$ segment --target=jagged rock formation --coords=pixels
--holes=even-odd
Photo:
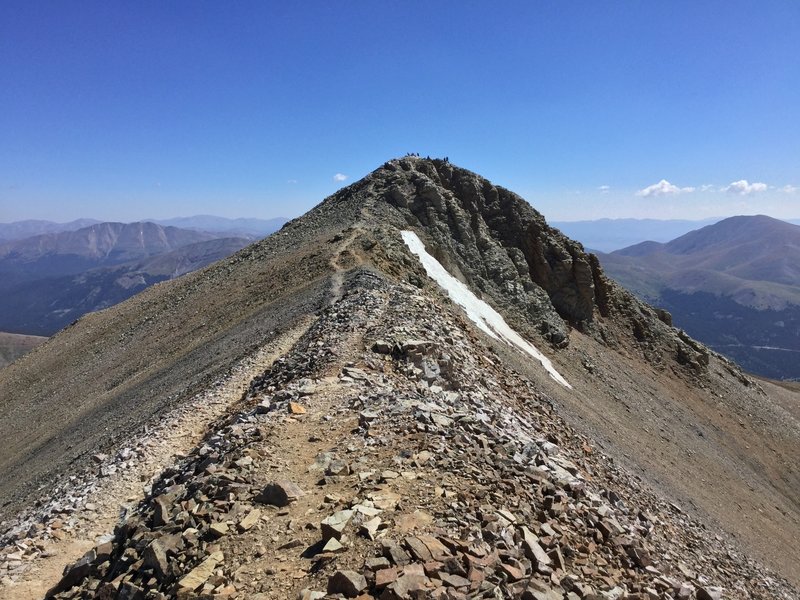
[[[395,206],[405,209],[430,233],[438,253],[444,256],[455,255],[460,261],[459,267],[480,289],[502,298],[512,297],[539,323],[543,333],[558,344],[567,339],[565,319],[569,324],[580,326],[594,320],[595,310],[608,309],[601,300],[605,283],[579,245],[546,225],[545,219],[520,197],[473,174],[444,162],[400,161],[386,181],[386,197]],[[599,289],[595,292],[595,279],[599,279]]]
[[[583,247],[547,225],[543,216],[519,196],[445,160],[430,160],[408,157],[390,162],[363,180],[337,193],[317,209],[322,214],[354,202],[362,206],[361,220],[366,222],[373,239],[363,241],[366,245],[378,243],[385,249],[394,249],[395,229],[409,226],[422,230],[434,256],[449,270],[507,315],[516,327],[530,335],[541,336],[555,346],[568,346],[571,327],[586,332],[610,347],[628,344],[656,365],[674,359],[701,372],[708,362],[708,351],[704,347],[690,343],[671,328],[669,314],[646,305],[607,278],[595,257],[584,252]],[[389,253],[383,267],[390,270],[392,262],[402,262],[402,258]]]
[[[511,598],[791,598],[796,596],[800,477],[795,463],[800,409],[792,393],[754,384],[739,370],[668,325],[668,320],[606,279],[595,259],[553,229],[519,197],[445,161],[411,157],[389,163],[236,256],[77,323],[32,356],[0,372],[2,423],[2,470],[5,498],[0,577],[11,594],[31,583],[49,551],[71,535],[96,539],[88,554],[74,556],[50,596],[62,598]],[[147,428],[130,433],[149,410],[165,416],[224,375],[225,366],[274,342],[277,310],[287,321],[280,333],[300,339],[255,377],[243,395],[232,394],[201,438],[161,465],[150,457],[161,436]],[[548,377],[539,363],[475,329],[405,246],[399,231],[411,228],[425,241],[428,251],[541,348],[573,387],[569,390]],[[62,365],[51,372],[95,382],[80,399],[35,380],[35,372],[68,343],[95,350],[80,355],[80,366]],[[59,429],[34,428],[23,443],[11,428],[33,410],[54,411],[69,400],[83,407],[80,420],[64,410]],[[110,536],[93,528],[98,514],[117,499],[135,499]],[[75,478],[60,477],[65,459],[50,466],[35,459],[44,450],[65,452]],[[44,477],[59,491],[34,507]],[[135,411],[133,397],[149,402]]]

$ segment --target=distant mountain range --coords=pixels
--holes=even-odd
[[[189,217],[181,217],[161,220],[145,219],[165,226],[171,226],[188,229],[212,232],[224,232],[230,234],[259,237],[263,237],[277,231],[289,220],[283,217],[270,219],[242,218],[231,219],[209,215],[197,215]]]
[[[73,231],[46,234],[0,243],[0,330],[16,333],[50,335],[86,313],[108,307],[129,297],[155,283],[178,276],[230,255],[253,241],[253,237],[230,237],[226,234],[197,231],[145,222],[127,224],[117,223],[99,223]]]
[[[552,223],[596,252],[629,241],[636,242],[611,253],[597,252],[609,274],[644,299],[673,313],[675,324],[756,374],[777,378],[800,378],[800,226],[763,216],[728,218],[709,225],[709,221],[616,219]],[[23,221],[0,225],[0,330],[26,334],[51,335],[83,314],[110,306],[153,284],[193,270],[236,252],[248,243],[279,228],[287,219],[229,219],[207,215],[126,224],[100,223],[87,218],[60,224],[47,221]],[[40,233],[17,239],[9,239],[32,232]]]
[[[605,219],[595,220],[571,221],[555,221],[550,223],[568,236],[581,242],[585,248],[593,251],[610,252],[630,246],[644,241],[667,242],[691,231],[719,222],[723,218],[714,218],[702,220],[669,220],[647,219]],[[800,219],[787,222],[800,224]]]
[[[186,245],[218,238],[218,234],[162,226],[150,222],[128,223],[99,223],[73,231],[37,235],[27,238],[0,243],[0,274],[7,283],[17,278],[38,279],[45,276],[64,275],[81,272],[89,268],[113,265],[171,251]]]
[[[260,238],[277,231],[288,219],[282,217],[271,219],[239,218],[233,219],[208,215],[198,215],[194,216],[165,219],[141,219],[144,221],[166,226],[217,233],[224,232],[235,236]],[[41,220],[26,220],[7,223],[0,223],[0,241],[7,240],[18,240],[38,235],[78,230],[93,225],[103,223],[98,220],[85,218],[63,223]]]
[[[607,254],[599,254],[601,262],[611,276],[647,301],[671,311],[675,324],[721,353],[727,355],[752,372],[769,377],[793,379],[800,378],[800,226],[765,216],[741,216],[729,218],[686,234],[666,243],[644,242]]]
[[[60,223],[43,220],[25,220],[7,223],[0,223],[0,240],[16,240],[43,234],[53,233],[57,233],[65,231],[73,231],[102,222],[94,219],[79,219],[70,222]]]

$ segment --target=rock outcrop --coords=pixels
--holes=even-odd
[[[683,376],[694,377],[706,371],[709,351],[672,328],[669,313],[650,307],[606,277],[597,258],[545,222],[545,218],[520,196],[446,160],[406,157],[388,162],[367,177],[332,196],[311,213],[327,214],[347,204],[358,206],[357,220],[369,231],[363,242],[367,245],[378,243],[385,249],[395,248],[396,228],[411,227],[422,232],[432,254],[454,275],[500,310],[518,330],[545,340],[555,347],[568,346],[571,328],[592,336],[612,349],[630,348],[661,369],[676,363],[687,367]],[[402,248],[388,253],[386,263],[402,262]],[[381,265],[390,271],[391,265]]]

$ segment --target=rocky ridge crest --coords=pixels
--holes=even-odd
[[[102,543],[67,568],[48,598],[348,598],[415,599],[520,598],[539,600],[678,598],[791,598],[791,587],[707,534],[703,526],[654,496],[559,418],[546,398],[465,330],[463,319],[454,309],[363,269],[347,278],[343,298],[326,311],[291,351],[252,383],[241,410],[217,422],[193,452],[162,475],[138,509],[116,528],[113,539]]]
[[[652,480],[643,469],[637,477],[611,457],[633,451],[642,465],[655,465],[654,478],[670,476],[694,490],[700,508],[717,507],[722,498],[764,512],[747,519],[762,537],[791,541],[793,469],[781,463],[796,431],[769,426],[776,412],[756,406],[753,386],[737,371],[677,331],[608,280],[578,245],[557,234],[522,199],[446,162],[409,157],[390,162],[286,226],[279,233],[211,267],[74,325],[62,339],[112,330],[121,314],[144,331],[169,378],[208,376],[202,353],[174,368],[163,348],[178,353],[179,343],[200,344],[173,321],[192,306],[200,316],[193,329],[221,365],[242,348],[227,341],[248,337],[257,348],[274,334],[274,311],[315,321],[304,337],[252,383],[226,415],[210,423],[201,442],[157,474],[134,510],[127,511],[112,535],[95,538],[95,547],[67,568],[50,596],[116,598],[480,598],[590,599],[623,598],[792,598],[795,588],[746,556],[745,547],[702,520],[648,490]],[[398,230],[413,228],[442,263],[544,349],[575,386],[568,393],[511,350],[477,335],[404,245]],[[34,506],[22,523],[5,522],[0,557],[0,596],[26,577],[26,566],[46,557],[57,533],[91,518],[104,489],[93,476],[109,464],[88,466],[85,488],[67,482],[54,502]],[[148,450],[145,444],[113,463],[123,475]],[[771,463],[749,452],[752,441],[769,443]],[[8,382],[36,366],[24,360],[12,369]],[[158,387],[140,387],[141,393],[158,406]],[[567,424],[562,417],[571,402],[580,418]],[[133,352],[139,343],[135,326],[125,340]],[[722,467],[703,465],[724,448]],[[600,442],[617,437],[622,453]],[[726,423],[754,412],[753,422]],[[105,363],[81,363],[82,374]],[[503,233],[507,228],[523,236],[519,241]],[[182,396],[171,392],[169,403],[180,404]],[[173,324],[165,333],[165,313]]]
[[[504,314],[518,330],[561,348],[569,345],[571,328],[591,336],[612,349],[631,349],[653,364],[662,367],[675,362],[689,367],[686,376],[700,376],[708,367],[709,349],[671,327],[670,313],[648,306],[606,276],[596,256],[585,252],[582,246],[546,224],[545,218],[520,196],[468,170],[457,167],[445,159],[425,159],[411,156],[389,161],[362,180],[338,192],[317,208],[322,212],[346,204],[360,206],[358,220],[369,233],[362,242],[367,249],[379,243],[372,259],[379,259],[381,249],[389,252],[380,266],[391,273],[393,263],[402,263],[406,269],[419,269],[405,257],[405,248],[397,248],[396,230],[409,227],[421,232],[430,251],[449,271]],[[727,365],[732,373],[746,381],[740,370],[733,363]]]

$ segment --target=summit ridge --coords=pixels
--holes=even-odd
[[[800,435],[800,406],[790,390],[752,380],[732,363],[670,326],[670,315],[647,306],[605,276],[598,259],[554,229],[521,197],[445,160],[408,157],[391,160],[268,237],[209,267],[152,288],[117,306],[88,315],[0,373],[1,597],[106,598],[384,598],[521,598],[541,600],[796,598],[800,475],[795,460]],[[539,360],[483,330],[429,273],[409,239],[550,362],[571,388],[552,378]]]

